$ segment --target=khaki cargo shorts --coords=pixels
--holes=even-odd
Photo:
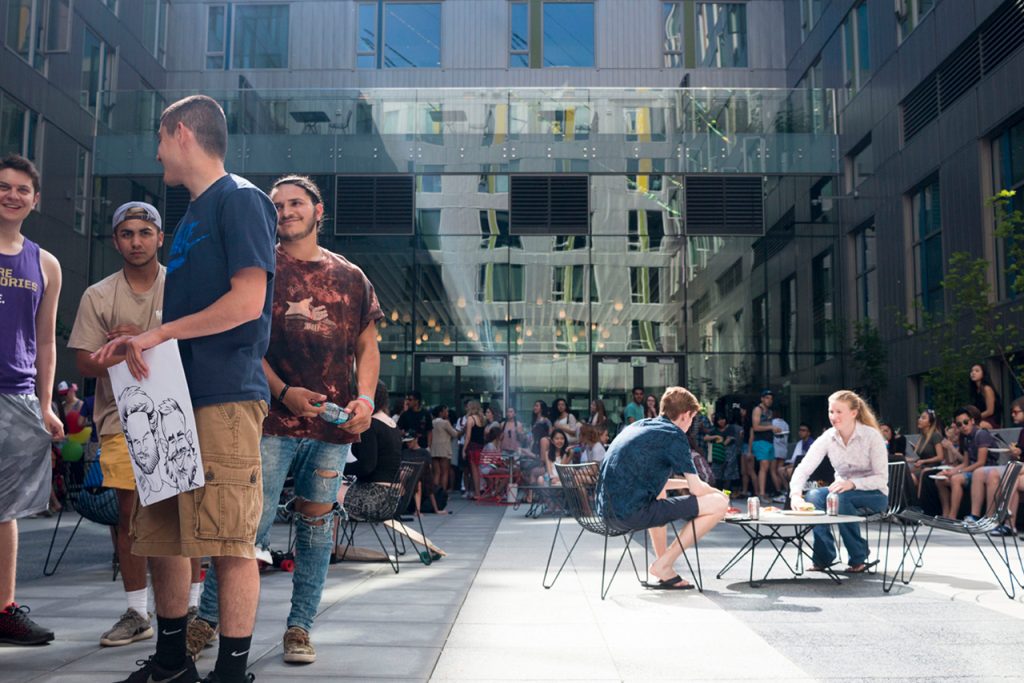
[[[262,485],[260,443],[263,422],[268,413],[265,401],[245,401],[200,407],[195,410],[195,415],[206,486],[144,507],[136,503],[131,526],[133,554],[140,556],[233,557],[254,558],[256,532],[262,512]]]

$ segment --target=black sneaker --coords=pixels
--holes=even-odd
[[[200,678],[193,661],[187,657],[185,662],[180,668],[173,670],[164,669],[155,662],[155,656],[151,656],[149,659],[136,661],[141,668],[119,683],[200,683]]]
[[[19,606],[13,604],[0,611],[0,643],[16,645],[40,645],[48,643],[54,639],[54,633],[38,625],[27,616],[30,611],[29,607],[23,605]]]
[[[225,683],[218,676],[215,672],[211,671],[204,679],[202,679],[201,683]],[[249,683],[255,680],[255,675],[251,673],[246,673],[243,680]]]

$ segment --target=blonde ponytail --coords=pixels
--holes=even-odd
[[[876,417],[873,412],[864,400],[857,394],[850,390],[839,390],[828,397],[828,403],[842,401],[848,405],[851,410],[855,410],[857,414],[856,419],[863,424],[880,432],[880,427]]]

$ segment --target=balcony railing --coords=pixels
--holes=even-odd
[[[833,90],[735,89],[568,89],[520,88],[509,90],[481,89],[239,90],[208,93],[224,106],[230,135],[228,165],[233,171],[264,174],[296,169],[311,173],[397,172],[440,173],[568,172],[653,174],[684,173],[833,174],[839,170]],[[110,114],[110,127],[100,126],[96,152],[96,172],[101,175],[161,172],[155,160],[156,132],[162,107],[192,92],[114,91],[103,93],[103,105]]]

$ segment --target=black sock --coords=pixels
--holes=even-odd
[[[217,660],[214,670],[219,680],[229,683],[237,681],[243,681],[245,674],[252,636],[232,638],[221,635]]]
[[[174,619],[157,615],[157,639],[155,660],[158,665],[169,670],[176,670],[185,665],[187,656],[186,644],[187,614]]]

